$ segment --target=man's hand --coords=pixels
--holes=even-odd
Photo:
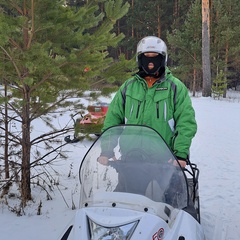
[[[108,165],[109,160],[108,157],[103,156],[99,156],[101,157],[98,157],[97,161],[102,164],[104,165]]]
[[[98,157],[97,161],[103,165],[106,165],[107,166],[109,162],[109,158],[105,156],[101,156],[99,157]],[[115,161],[116,160],[117,160],[115,156],[111,158],[111,159]]]
[[[171,160],[167,161],[175,166],[179,166],[180,163],[180,166],[183,168],[185,168],[187,164],[188,163],[184,160],[178,160],[178,162],[175,160],[169,159]],[[178,163],[179,161],[179,164]]]
[[[184,160],[178,160],[179,163],[182,168],[185,168],[187,164],[188,163]]]

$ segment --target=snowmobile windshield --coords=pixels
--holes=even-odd
[[[160,135],[154,130],[146,126],[132,125],[119,125],[108,129],[95,141],[85,156],[81,164],[80,171],[81,192],[80,207],[88,206],[101,202],[102,207],[105,203],[100,196],[105,196],[106,200],[111,198],[113,202],[117,204],[120,200],[122,204],[125,199],[136,199],[136,195],[140,198],[145,199],[144,202],[149,204],[162,203],[167,204],[175,208],[182,209],[188,205],[188,193],[186,177],[180,166],[176,166],[172,163],[177,160]],[[105,154],[109,156],[115,156],[117,160],[110,158],[108,162],[104,164],[98,161],[99,156]]]

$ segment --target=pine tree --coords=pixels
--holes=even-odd
[[[128,13],[120,22],[125,26],[123,30],[126,36],[126,37],[121,46],[122,51],[130,58],[134,57],[136,53],[136,47],[139,40],[144,37],[152,35],[160,37],[165,39],[166,33],[172,22],[173,22],[172,17],[172,3],[166,0],[160,1],[162,2],[157,1],[129,0],[130,8]]]
[[[214,80],[212,86],[212,95],[214,99],[218,99],[219,101],[220,97],[223,97],[225,90],[226,92],[227,84],[226,79],[223,71],[221,70],[220,72]]]
[[[196,0],[192,5],[189,11],[186,16],[186,19],[180,28],[168,33],[167,38],[169,45],[169,60],[172,61],[172,65],[177,66],[171,69],[186,85],[189,89],[193,91],[194,96],[196,91],[201,89],[201,66],[202,68],[201,59],[201,13],[200,0]]]
[[[240,8],[239,1],[235,0],[228,1],[224,1],[214,0],[212,3],[212,37],[212,45],[211,49],[212,63],[212,72],[214,76],[218,75],[221,68],[223,71],[228,83],[229,87],[233,87],[237,85],[237,79],[239,79],[239,73],[240,69],[239,65],[240,63],[239,56],[240,48],[239,43],[240,31],[239,24],[240,18],[239,14]]]
[[[13,144],[21,145],[21,192],[22,206],[26,205],[27,201],[31,199],[31,168],[42,160],[37,149],[35,154],[32,153],[33,146],[42,142],[50,149],[53,141],[58,142],[55,138],[69,129],[58,129],[51,124],[51,116],[48,114],[58,108],[66,109],[70,107],[79,111],[82,107],[81,102],[73,107],[71,96],[82,96],[84,91],[93,88],[95,83],[103,78],[104,72],[110,72],[115,65],[120,65],[119,69],[124,77],[124,70],[129,70],[125,59],[121,63],[109,57],[108,49],[116,47],[123,38],[123,34],[116,35],[113,31],[113,27],[117,20],[126,14],[128,10],[128,5],[119,0],[114,1],[110,0],[101,1],[104,7],[102,11],[94,0],[78,8],[66,6],[65,1],[53,0],[1,0],[0,30],[0,55],[2,60],[0,64],[1,79],[7,87],[8,94],[7,98],[1,97],[1,102],[6,102],[8,109],[12,115],[11,120],[21,124],[21,133],[10,133],[9,141]],[[34,120],[41,117],[51,130],[34,139],[30,138]],[[113,82],[117,79],[108,73],[109,79],[103,80]],[[35,155],[35,159],[31,159],[31,155]],[[3,114],[3,118],[9,118]]]

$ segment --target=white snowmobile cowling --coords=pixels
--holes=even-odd
[[[169,159],[178,161],[173,154],[168,148],[164,141],[159,134],[152,129],[144,126],[126,125],[108,128],[93,144],[83,159],[80,169],[80,180],[81,184],[80,201],[80,208],[76,213],[75,217],[66,229],[60,239],[65,240],[142,240],[203,240],[204,236],[203,229],[199,222],[199,210],[195,201],[197,194],[190,190],[185,172],[181,169],[180,165],[176,167],[169,163]],[[109,160],[108,164],[104,165],[97,161],[98,157],[104,153],[108,153],[113,150],[118,160]],[[188,175],[192,171],[188,170]]]

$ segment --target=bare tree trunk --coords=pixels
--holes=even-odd
[[[134,29],[134,26],[132,24],[131,31],[131,36],[133,40],[136,36],[135,35]],[[134,5],[135,7],[134,3],[135,4],[134,0],[132,0],[131,3],[132,12],[134,12]],[[131,51],[130,55],[134,54],[133,53],[133,51]]]
[[[173,13],[173,22],[175,23],[179,15],[179,1],[178,0],[174,0]]]
[[[8,110],[7,103],[5,103],[5,114],[4,112],[5,116],[4,124],[5,126],[5,136],[4,153],[4,160],[5,174],[5,178],[8,179],[10,177],[9,170],[8,152],[8,146],[9,148],[8,144],[9,140],[8,133]],[[7,96],[7,84],[5,80],[4,89],[4,95],[6,99]]]
[[[158,14],[158,25],[157,30],[159,39],[161,36],[161,20],[160,11],[160,7],[158,4],[157,8],[158,12],[157,10]]]
[[[30,153],[31,149],[30,134],[30,87],[25,84],[23,80],[23,98],[22,115],[22,142],[21,140],[22,148],[22,154],[21,175],[21,195],[22,203],[23,207],[25,207],[28,200],[31,200],[31,196],[30,173]],[[24,49],[27,49],[30,45],[29,33],[28,28],[28,21],[26,18],[25,24],[25,28],[24,26],[23,31]],[[24,0],[23,11],[24,15],[27,16],[28,12],[26,2],[26,0]],[[28,76],[28,72],[26,68],[22,75],[22,81],[24,77]],[[33,12],[33,0],[32,3],[31,9]]]
[[[209,7],[209,0],[202,0],[202,61],[203,81],[203,88],[202,95],[203,97],[207,97],[211,96],[211,78],[210,49],[210,19],[209,12],[210,14]]]
[[[30,175],[30,152],[31,148],[30,135],[30,120],[29,116],[30,102],[30,92],[29,87],[25,85],[24,88],[24,95],[23,99],[24,103],[23,105],[22,126],[22,164],[21,168],[22,172],[21,179],[21,187],[22,201],[23,207],[25,207],[28,200],[31,200],[31,196]]]
[[[134,39],[135,36],[134,31],[134,26],[132,25],[131,33],[131,37]],[[134,12],[134,0],[132,0],[131,3],[132,12]]]
[[[228,69],[227,68],[228,64],[229,52],[229,44],[227,41],[225,49],[225,63],[224,74],[224,78],[226,81],[227,83],[227,73]],[[224,89],[223,98],[226,98],[227,93],[227,89],[228,88]]]
[[[194,98],[196,94],[196,81],[197,77],[196,74],[197,76],[197,71],[195,67],[194,66],[193,75],[193,79],[192,88]],[[196,53],[194,53],[194,60],[196,63]]]
[[[117,20],[117,35],[119,35],[121,33],[120,28],[120,20]],[[121,54],[122,52],[122,48],[120,45],[118,48],[118,52],[116,53]],[[114,57],[116,57],[115,55]]]

